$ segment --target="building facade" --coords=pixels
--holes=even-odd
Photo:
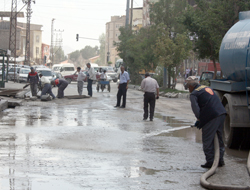
[[[30,24],[30,58],[31,62],[35,62],[39,64],[41,63],[43,58],[42,55],[42,25]],[[16,53],[17,57],[23,57],[25,56],[26,36],[26,23],[22,23],[18,22],[17,24],[16,41]],[[9,39],[10,21],[0,20],[0,49],[9,49]]]
[[[154,3],[160,1],[158,0],[143,0],[143,13],[141,14],[143,14],[142,18],[143,16],[142,23],[143,27],[149,26],[150,24],[150,16],[149,11],[150,7],[150,3]]]
[[[114,42],[119,42],[119,40],[118,38],[120,34],[119,28],[125,26],[126,18],[126,16],[111,16],[111,21],[106,23],[106,29],[105,50],[107,59],[105,59],[105,65],[109,64],[108,63],[108,61],[112,62],[112,65],[114,65],[116,60],[118,57],[118,52],[116,51],[116,47],[114,46]]]
[[[141,7],[137,7],[139,8],[133,8],[133,12],[132,25],[132,30],[135,31],[139,31],[142,26],[143,16],[143,8]],[[131,19],[131,15],[129,16]],[[131,13],[131,9],[130,12]]]

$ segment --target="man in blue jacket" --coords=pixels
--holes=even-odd
[[[191,94],[190,95],[191,106],[194,113],[197,119],[195,126],[200,129],[202,129],[202,134],[203,150],[205,154],[206,159],[206,163],[200,167],[207,168],[211,168],[213,164],[214,158],[214,137],[217,132],[219,142],[220,150],[220,154],[219,167],[225,165],[223,157],[225,149],[222,137],[224,121],[226,116],[226,111],[219,98],[210,87],[204,86],[199,85],[196,76],[191,76],[186,79],[187,81],[187,86]]]

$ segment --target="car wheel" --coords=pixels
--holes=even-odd
[[[113,79],[113,82],[117,82],[117,79]]]
[[[69,78],[67,78],[66,81],[70,84],[71,83],[71,79]]]

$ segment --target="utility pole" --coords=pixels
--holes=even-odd
[[[11,60],[9,61],[13,61],[15,65],[16,63],[16,36],[17,20],[17,0],[12,0],[11,10],[10,25],[9,43],[9,49],[11,52]]]
[[[129,7],[130,0],[127,0],[127,4],[126,15],[126,22],[125,26],[128,27],[129,23],[129,9],[130,5]]]
[[[130,28],[132,31],[133,25],[132,27],[133,19],[133,0],[131,0],[131,7],[130,20]]]
[[[62,44],[63,40],[62,36],[62,32],[64,32],[64,30],[59,30],[61,29],[57,30],[53,30],[56,32],[56,39],[54,47],[58,48],[57,49],[54,54],[56,55],[56,52],[61,49],[62,49]],[[60,59],[59,61],[57,58],[56,63],[60,61]]]
[[[26,65],[30,65],[30,54],[31,56],[30,51],[31,53],[30,48],[30,23],[32,11],[31,8],[31,0],[26,0],[24,1],[27,5],[27,13],[26,17],[27,15],[26,31],[26,40],[25,55],[25,63]],[[35,0],[32,0],[34,2],[35,4]]]
[[[54,28],[54,19],[55,21],[54,17],[52,20],[51,27],[51,48],[50,46],[51,52],[50,50],[51,54],[51,60],[53,61],[51,61],[53,65],[54,63],[54,53],[53,46],[54,46],[53,42]]]

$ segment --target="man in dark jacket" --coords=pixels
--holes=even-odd
[[[56,85],[58,88],[58,93],[57,98],[63,98],[64,96],[64,91],[67,86],[68,86],[68,82],[64,79],[60,78],[61,79],[56,79],[55,81],[51,81],[52,86],[53,85]]]
[[[36,73],[33,67],[29,68],[31,69],[31,72],[29,72],[27,80],[28,83],[30,83],[30,87],[32,95],[33,96],[37,96],[37,89],[39,81],[39,77],[37,71]]]
[[[219,167],[225,165],[223,158],[225,149],[222,137],[224,121],[226,115],[226,111],[219,98],[210,87],[204,86],[199,85],[197,81],[195,76],[191,76],[186,79],[187,81],[187,86],[191,94],[190,95],[191,106],[194,113],[197,119],[195,125],[197,128],[202,129],[202,134],[203,150],[205,154],[206,159],[206,163],[200,167],[207,168],[211,168],[213,164],[214,158],[214,137],[217,132],[219,142],[220,150],[220,154]]]

